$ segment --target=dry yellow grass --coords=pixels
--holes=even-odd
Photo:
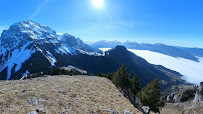
[[[188,102],[180,103],[167,103],[165,107],[164,105],[162,112],[161,110],[161,114],[203,114],[203,103],[194,103],[191,101],[186,101]]]
[[[46,77],[42,77],[29,80],[5,81],[0,81],[0,113],[5,114],[25,114],[31,111],[35,111],[38,108],[43,108],[47,114],[59,114],[62,112],[69,114],[91,114],[108,113],[104,110],[109,109],[113,110],[119,114],[123,114],[124,110],[127,109],[136,114],[142,114],[137,109],[133,107],[133,106],[119,91],[114,85],[105,78],[84,76],[72,76],[74,77],[66,76],[56,76],[51,78]],[[38,105],[29,104],[28,99],[33,99],[33,98],[38,100]],[[27,91],[23,92],[26,88]]]

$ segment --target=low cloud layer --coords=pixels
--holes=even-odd
[[[172,70],[176,71],[180,73],[185,77],[182,78],[189,82],[199,84],[199,82],[203,81],[203,58],[199,58],[200,60],[200,62],[196,62],[191,60],[181,58],[177,58],[162,54],[161,53],[153,52],[145,50],[140,50],[130,49],[128,50],[143,58],[149,62],[149,63],[157,65],[161,65]]]
[[[159,53],[146,50],[142,50],[128,49],[128,50],[132,52],[138,56],[142,57],[143,58],[147,61],[152,64],[159,65],[161,65],[165,67],[178,72],[182,74],[183,76],[182,78],[191,83],[199,84],[202,80],[203,82],[203,60],[202,56],[201,59],[199,56],[199,62],[197,62],[190,60],[182,58],[177,58],[166,55]],[[105,51],[107,51],[111,49],[112,48],[100,48],[100,50]]]

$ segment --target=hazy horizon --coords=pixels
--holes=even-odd
[[[160,42],[147,41],[145,38],[145,40],[141,39],[138,40],[133,40],[135,41],[131,40],[133,41],[129,40],[124,40],[126,41],[122,40],[121,41],[117,40],[104,40],[90,41],[82,41],[85,43],[89,45],[91,45],[97,42],[102,41],[108,41],[106,42],[111,41],[118,41],[122,43],[129,41],[130,42],[135,42],[139,44],[143,44],[141,43],[146,44],[153,44],[151,45],[156,44],[162,44],[170,46],[184,47],[189,48],[199,48],[203,49],[203,46],[198,46],[200,47],[188,45],[180,45],[180,44],[173,41],[163,42],[160,41]]]

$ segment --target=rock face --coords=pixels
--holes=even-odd
[[[201,97],[200,93],[199,95],[199,90],[197,90],[195,96],[194,100],[192,101],[195,103],[202,102]]]
[[[171,93],[171,94],[167,96],[167,102],[174,102],[175,103],[180,102],[181,94],[175,93]]]
[[[202,89],[202,87],[203,83],[201,82],[199,87],[197,88],[194,100],[192,101],[195,103],[200,103],[198,102],[202,103],[201,95],[200,92]]]

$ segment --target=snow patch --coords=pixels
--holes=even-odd
[[[48,51],[46,51],[48,55],[46,55],[44,56],[48,59],[52,66],[55,66],[55,64],[57,61],[55,57]]]
[[[30,58],[32,54],[37,50],[33,49],[27,49],[27,47],[33,42],[28,42],[19,49],[15,49],[15,50],[9,53],[8,59],[5,63],[3,67],[1,67],[0,72],[6,68],[7,68],[7,80],[9,80],[11,75],[11,71],[14,66],[16,65],[15,70],[16,73],[21,68],[22,64],[23,63]]]
[[[60,36],[64,34],[62,33],[55,33]]]
[[[51,64],[53,66],[55,66],[55,64],[57,61],[55,57],[54,58],[53,54],[48,51],[46,51],[46,54],[42,51],[43,50],[37,47],[37,51],[40,51],[47,59]],[[56,50],[55,49],[55,51],[56,51]]]
[[[64,44],[59,48],[57,49],[62,52],[64,54],[75,54],[76,50],[73,49],[68,46],[69,45]]]

